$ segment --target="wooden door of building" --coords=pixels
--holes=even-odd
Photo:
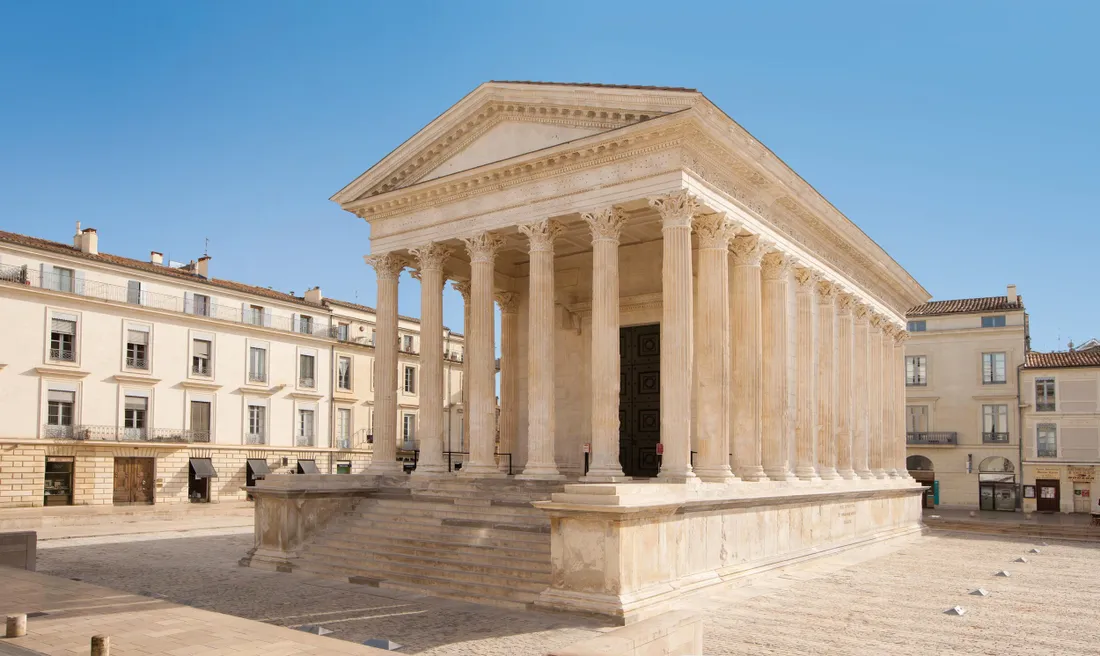
[[[660,441],[660,324],[620,328],[620,391],[619,408],[620,430],[620,462],[625,475],[636,477],[655,477],[659,470],[659,460],[656,447]]]
[[[1060,508],[1060,480],[1036,480],[1037,511],[1041,512],[1059,512]]]
[[[116,457],[114,461],[114,486],[113,499],[115,504],[154,504],[154,495],[153,491],[155,470],[155,458],[127,457]]]

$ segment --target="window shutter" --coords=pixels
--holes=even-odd
[[[51,322],[51,331],[57,333],[72,335],[75,335],[76,329],[76,325],[75,321],[54,317]]]
[[[56,290],[57,286],[54,280],[52,266],[45,264],[40,264],[40,272],[39,287],[46,289],[51,289]]]
[[[192,292],[185,292],[184,299],[184,312],[189,314],[193,313],[194,309],[194,296]]]
[[[125,409],[130,410],[146,410],[148,399],[144,397],[126,396],[125,399]]]
[[[128,330],[128,335],[127,339],[129,344],[147,345],[148,341],[148,333],[144,331],[134,330]]]
[[[195,340],[194,345],[194,356],[209,358],[210,354],[210,342],[203,340]]]
[[[300,332],[299,317],[298,313],[292,313],[291,318],[291,332]]]
[[[77,270],[79,271],[74,271],[74,293],[81,295],[85,295],[85,283],[84,272]]]
[[[263,326],[267,327],[271,327],[272,323],[272,314],[270,310],[264,310],[262,316]]]
[[[50,389],[48,393],[48,400],[54,402],[75,403],[75,392]]]
[[[251,323],[252,318],[250,310],[250,304],[244,301],[241,305],[241,312],[239,321],[242,323]]]

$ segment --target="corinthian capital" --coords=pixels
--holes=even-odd
[[[870,308],[865,304],[857,300],[853,300],[853,312],[856,322],[861,323],[866,323],[870,315]]]
[[[498,250],[504,245],[504,240],[497,235],[491,232],[483,232],[468,238],[461,239],[465,244],[472,263],[481,262],[487,262],[492,263]]]
[[[529,252],[553,252],[555,239],[565,230],[560,222],[550,219],[543,220],[518,226],[518,230],[529,239]]]
[[[364,256],[364,261],[369,265],[375,269],[378,280],[386,280],[397,279],[401,271],[408,265],[408,261],[403,257],[394,253],[383,254]]]
[[[693,223],[694,230],[698,236],[700,249],[727,249],[730,239],[734,237],[737,228],[737,224],[728,220],[724,212],[696,216]]]
[[[699,204],[695,196],[683,189],[666,195],[649,199],[649,205],[657,210],[661,215],[664,227],[679,227],[690,226],[692,218],[698,209]]]
[[[797,260],[793,257],[781,251],[771,251],[762,256],[761,261],[761,272],[763,280],[784,280]]]
[[[456,281],[452,282],[452,287],[460,293],[466,304],[470,303],[470,298],[472,286],[470,281],[466,280],[467,281]]]
[[[763,256],[772,248],[772,243],[760,239],[758,235],[735,236],[730,243],[730,251],[733,257],[733,265],[747,265],[754,266],[760,264]]]
[[[442,270],[442,266],[444,261],[453,254],[453,249],[435,242],[430,242],[423,246],[410,250],[410,253],[417,258],[419,270]]]
[[[821,278],[821,273],[809,267],[799,267],[795,269],[795,281],[799,288],[803,290],[812,292]]]
[[[896,346],[901,347],[908,340],[910,336],[908,331],[904,328],[900,326],[897,326],[894,335]]]
[[[500,307],[503,314],[513,314],[518,312],[519,298],[519,294],[514,292],[498,292],[493,296]]]
[[[826,280],[822,280],[817,283],[815,289],[819,304],[822,305],[830,305],[835,302],[837,289],[835,284]]]
[[[895,326],[884,318],[883,319],[880,328],[883,334],[885,340],[892,341],[894,335],[896,330]]]
[[[881,332],[881,328],[884,322],[882,315],[872,310],[869,314],[869,321],[871,328],[873,332]]]
[[[609,207],[598,211],[581,214],[582,218],[588,225],[591,231],[593,241],[619,241],[621,230],[626,220],[626,215],[620,207]]]
[[[837,311],[839,316],[847,316],[851,314],[855,303],[855,297],[851,294],[843,292],[837,293]]]

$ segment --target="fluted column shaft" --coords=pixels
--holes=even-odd
[[[400,273],[406,265],[405,259],[394,254],[368,256],[365,260],[375,269],[377,276],[377,300],[375,358],[374,362],[375,396],[375,419],[372,461],[368,468],[369,473],[388,475],[402,473],[402,465],[396,461],[396,448],[398,437],[397,420],[398,340],[398,283]]]
[[[909,479],[913,478],[908,474],[907,459],[905,384],[905,369],[904,346],[909,334],[899,328],[894,347],[894,361],[896,369],[893,386],[895,397],[895,412],[894,423],[896,451],[895,455],[896,467],[900,478]]]
[[[813,310],[815,287],[820,278],[818,274],[810,269],[802,268],[796,270],[796,359],[797,369],[796,392],[796,475],[803,480],[815,480],[819,478],[816,471],[815,446],[815,347]]]
[[[882,367],[883,371],[882,388],[883,423],[882,432],[883,465],[886,476],[890,478],[898,478],[895,450],[896,446],[894,417],[895,407],[894,379],[895,377],[893,351],[895,329],[892,325],[883,323],[882,350]]]
[[[882,437],[883,420],[882,367],[882,342],[881,317],[876,315],[871,318],[869,330],[869,373],[868,377],[869,419],[868,439],[871,471],[875,478],[886,478],[886,473],[884,467]]]
[[[618,407],[620,391],[619,290],[618,252],[620,231],[626,216],[619,208],[608,208],[601,211],[583,214],[582,218],[589,224],[593,239],[593,263],[591,349],[591,457],[589,471],[585,480],[593,482],[624,479],[619,458],[619,428]]]
[[[464,320],[463,324],[464,340],[461,383],[462,427],[462,442],[459,451],[469,451],[470,439],[470,402],[469,398],[470,362],[470,341],[469,337],[471,328],[470,299],[471,285],[469,281],[457,281],[452,283],[452,287],[461,294],[464,305]]]
[[[852,373],[854,361],[853,338],[852,296],[842,293],[838,298],[836,324],[836,339],[837,343],[836,370],[835,416],[837,429],[836,438],[837,466],[838,474],[845,479],[853,479],[857,477],[853,466],[853,443],[852,426],[853,416]]]
[[[788,293],[790,272],[794,259],[780,252],[770,252],[763,257],[761,265],[762,285],[762,364],[761,368],[762,394],[761,436],[762,444],[762,463],[766,476],[772,480],[790,480],[794,478],[790,465],[789,424],[791,420],[788,404],[789,391],[788,372]]]
[[[555,359],[554,302],[554,239],[562,232],[562,226],[556,221],[545,220],[519,227],[528,238],[530,259],[528,313],[528,412],[527,459],[523,473],[517,478],[528,479],[562,479],[556,464]]]
[[[860,479],[874,478],[870,468],[870,453],[869,438],[870,422],[869,373],[870,364],[869,353],[869,318],[868,307],[858,303],[853,312],[854,317],[853,376],[853,468]]]
[[[412,251],[418,262],[421,291],[421,341],[419,437],[420,445],[415,475],[420,476],[443,473],[447,470],[443,455],[444,422],[443,417],[444,396],[442,292],[444,283],[443,262],[452,253],[451,249],[435,243],[431,243]]]
[[[831,480],[839,478],[836,468],[835,383],[835,360],[834,356],[835,342],[835,285],[826,281],[820,281],[816,287],[818,304],[816,343],[817,358],[816,379],[817,421],[816,455],[818,474],[823,480]]]
[[[732,440],[735,471],[738,476],[747,481],[767,480],[762,465],[761,417],[762,413],[761,376],[762,334],[761,327],[761,259],[770,246],[755,235],[734,237],[730,247],[734,275],[731,293],[732,353],[732,391],[735,401],[732,405]]]
[[[486,232],[464,240],[471,260],[471,297],[470,310],[471,326],[467,340],[469,356],[470,440],[470,459],[463,466],[461,474],[480,477],[500,475],[495,455],[496,418],[494,323],[494,262],[496,252],[502,244],[501,238],[491,233]]]
[[[518,394],[518,354],[519,350],[518,317],[519,294],[512,292],[499,292],[495,297],[501,311],[501,330],[499,444],[497,451],[502,454],[511,454],[512,459],[516,459],[516,438],[518,422],[517,398]],[[497,465],[501,471],[508,474],[515,473],[509,471],[509,458],[501,456]]]
[[[697,392],[696,433],[699,444],[695,472],[703,480],[713,482],[731,482],[736,480],[730,465],[730,379],[731,374],[728,251],[729,241],[735,229],[724,214],[709,214],[695,218],[695,230],[698,236],[699,252],[698,294],[695,309],[695,331],[699,338],[696,344],[695,363],[697,378]]]

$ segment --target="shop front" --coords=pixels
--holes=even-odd
[[[1092,492],[1094,477],[1094,468],[1090,466],[1069,466],[1067,470],[1067,479],[1072,482],[1073,490],[1073,513],[1091,513],[1094,506]]]
[[[934,509],[938,500],[937,487],[933,463],[929,458],[919,455],[907,456],[906,465],[910,476],[924,487],[924,492],[922,498],[922,507],[928,509]]]
[[[1017,506],[1017,488],[1014,467],[1012,463],[1005,458],[996,456],[983,459],[979,465],[979,509],[984,510],[992,510],[1014,512]]]
[[[67,505],[73,505],[74,458],[62,456],[47,456],[45,465],[44,498],[44,506]]]

